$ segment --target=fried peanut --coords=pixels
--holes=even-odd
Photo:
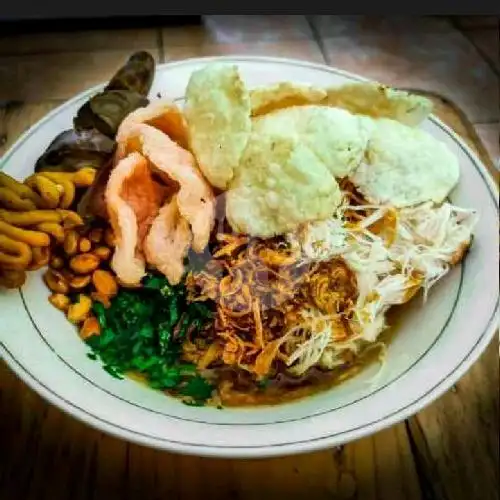
[[[99,265],[100,261],[98,257],[93,254],[89,253],[79,254],[71,258],[69,265],[71,269],[75,272],[79,274],[89,274],[93,272]]]
[[[112,248],[115,246],[115,236],[113,231],[111,228],[107,228],[104,233],[104,238],[106,245],[107,245]]]
[[[32,259],[32,249],[25,243],[14,240],[3,234],[0,234],[0,266],[6,269],[11,269],[22,270],[27,268]]]
[[[58,223],[63,220],[63,214],[62,214],[55,210],[35,210],[23,212],[16,212],[0,209],[0,219],[7,223],[21,227],[34,225],[45,222],[53,222]]]
[[[29,266],[28,265],[28,270],[36,270],[41,268],[47,265],[50,259],[50,247],[32,247],[32,260]]]
[[[107,260],[110,258],[111,254],[111,249],[107,247],[103,246],[99,246],[93,250],[93,254],[97,256],[100,260]]]
[[[66,312],[69,307],[71,302],[69,297],[63,294],[59,293],[55,293],[51,295],[50,295],[48,301],[55,307],[60,310]]]
[[[27,276],[25,270],[4,269],[0,269],[0,287],[4,287],[9,289],[20,288],[25,282]]]
[[[71,229],[66,232],[64,241],[63,246],[64,252],[69,256],[75,255],[78,250],[79,234],[74,230]]]
[[[101,331],[99,323],[96,317],[92,316],[88,316],[85,320],[79,334],[82,339],[85,340],[94,335],[99,335]]]
[[[69,282],[69,286],[74,290],[80,290],[86,287],[91,281],[91,276],[89,275],[78,275],[80,276],[75,276],[71,278],[68,282]]]
[[[79,294],[78,298],[78,302],[71,304],[68,308],[67,313],[67,317],[70,322],[77,324],[83,322],[89,315],[91,310],[92,304],[92,300],[87,296],[83,294]]]
[[[37,208],[35,204],[32,200],[28,199],[24,199],[20,197],[17,193],[8,188],[4,187],[0,187],[0,204],[9,210],[20,211],[34,210]]]
[[[61,274],[69,285],[69,282],[75,278],[75,274],[70,271],[70,270],[66,268],[62,268],[60,271]]]
[[[98,292],[92,292],[91,295],[92,300],[99,302],[107,309],[111,306],[110,297],[106,295],[101,294]]]
[[[64,261],[61,257],[57,256],[55,256],[50,260],[50,264],[49,264],[51,268],[58,270],[62,269],[64,265]]]
[[[84,237],[82,237],[79,242],[79,251],[83,253],[86,253],[90,251],[92,247],[91,242],[88,238]]]
[[[103,237],[104,230],[101,228],[94,228],[89,232],[88,236],[90,240],[94,243],[100,243]]]
[[[118,285],[112,273],[105,270],[97,269],[92,276],[92,281],[97,292],[102,295],[109,297],[113,297],[117,294],[118,290]]]
[[[40,231],[49,235],[53,237],[58,244],[62,244],[65,240],[65,235],[64,230],[61,225],[56,223],[50,222],[45,222],[36,225],[36,228]]]
[[[43,278],[48,288],[52,291],[56,293],[63,294],[67,294],[69,291],[69,287],[68,283],[64,277],[61,273],[53,269],[49,269],[44,273]]]

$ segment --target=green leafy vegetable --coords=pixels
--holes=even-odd
[[[104,369],[117,378],[121,378],[123,373],[134,372],[142,374],[153,388],[171,391],[183,397],[188,404],[203,404],[211,395],[214,387],[197,373],[194,365],[183,362],[180,358],[182,343],[188,333],[195,335],[210,318],[213,311],[204,303],[188,303],[183,285],[171,286],[163,276],[155,275],[147,275],[140,289],[122,289],[112,301],[108,309],[98,302],[93,305],[93,311],[101,327],[101,335],[90,337],[87,342],[94,352],[88,357],[97,355],[103,363]]]
[[[257,386],[261,389],[265,389],[269,386],[270,382],[269,378],[267,377],[263,377],[263,378],[257,381]]]
[[[212,385],[207,382],[204,378],[200,376],[196,376],[189,379],[185,385],[179,389],[181,394],[190,398],[190,401],[198,404],[206,400],[211,396],[213,389]]]

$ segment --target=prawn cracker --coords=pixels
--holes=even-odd
[[[409,126],[417,126],[429,116],[433,108],[433,102],[424,97],[410,94],[404,91],[394,89],[376,82],[364,82],[362,83],[353,83],[327,89],[327,96],[322,104],[345,109],[355,114],[360,114],[376,118],[389,118]]]
[[[254,89],[250,92],[251,108],[252,117],[266,114],[276,110],[296,106],[321,103],[328,95],[324,89],[314,87],[309,85],[297,84],[290,82],[280,82],[272,85],[260,87]]]
[[[253,132],[241,163],[240,171],[227,194],[226,207],[226,218],[235,232],[266,238],[293,230],[302,223],[329,217],[341,201],[341,194],[338,184],[325,165],[310,148],[305,145],[296,134],[290,135],[286,131]]]
[[[241,79],[236,66],[215,64],[207,66],[193,73],[187,85],[185,114],[188,126],[190,146],[203,173],[212,185],[221,189],[226,189],[234,175],[242,154],[247,144],[251,128],[249,95]]]

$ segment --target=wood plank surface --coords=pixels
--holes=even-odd
[[[138,499],[202,498],[207,499],[233,498],[253,500],[277,498],[300,499],[396,499],[421,500],[420,487],[405,425],[400,424],[367,438],[332,450],[273,459],[245,460],[212,459],[177,455],[147,448],[117,439],[90,428],[47,403],[15,377],[5,365],[0,365],[1,390],[0,395],[1,410],[0,431],[3,458],[0,468],[0,499],[5,500],[31,500]]]
[[[453,389],[409,420],[371,436],[332,450],[267,460],[220,460],[176,455],[128,443],[94,430],[47,403],[15,377],[5,364],[0,365],[0,500],[59,499],[137,499],[148,500],[196,498],[268,499],[447,500],[492,500],[498,498],[499,466],[498,437],[499,411],[499,371],[498,342],[496,338],[481,358]],[[255,19],[248,25],[240,17],[231,21],[210,15],[201,25],[187,28],[158,28],[153,32],[141,30],[138,37],[151,45],[155,39],[158,60],[176,59],[189,56],[240,53],[295,56],[320,62],[324,60],[322,41],[310,20],[288,15],[284,20]],[[0,85],[0,156],[22,132],[76,90],[107,77],[113,64],[130,48],[137,48],[137,41],[125,41],[135,30],[122,33],[88,35],[93,53],[84,57],[92,62],[90,75],[84,75],[84,65],[78,65],[72,78],[66,75],[60,84],[37,90],[33,84],[20,88],[8,82]],[[492,162],[467,117],[453,102],[433,94],[439,116],[465,138],[491,168]],[[45,39],[38,34],[33,43],[50,52],[49,65],[68,64],[77,52],[83,50],[86,37],[80,34],[65,38],[60,35]],[[0,64],[14,64],[20,57],[22,69],[34,58],[28,37],[24,37],[13,55],[0,37]],[[418,80],[404,84],[418,90]],[[44,62],[36,61],[36,71]]]

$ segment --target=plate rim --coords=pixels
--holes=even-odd
[[[249,449],[222,447],[215,448],[208,445],[194,445],[184,444],[164,439],[142,436],[136,432],[102,420],[97,416],[87,412],[50,389],[34,378],[10,352],[4,342],[0,342],[0,349],[7,364],[25,383],[53,405],[88,425],[122,439],[160,449],[200,456],[243,458],[280,456],[290,453],[304,453],[326,448],[366,436],[397,423],[421,410],[444,393],[465,374],[487,347],[495,333],[499,310],[499,294],[483,334],[469,353],[449,375],[441,380],[428,392],[415,401],[378,422],[366,424],[361,428],[309,440],[305,443],[295,442],[269,446],[261,446]],[[196,57],[158,64],[155,73],[180,66],[186,66],[214,62],[225,62],[237,64],[241,62],[260,63],[275,63],[307,68],[337,74],[356,81],[374,81],[368,78],[325,64],[310,62],[298,59],[262,56],[236,55]],[[5,153],[0,160],[0,171],[8,163],[9,159],[35,131],[77,101],[100,90],[106,83],[101,83],[77,94],[52,110],[26,130]],[[428,118],[441,128],[464,150],[474,164],[491,194],[498,213],[498,188],[492,174],[476,153],[468,146],[462,138],[436,116],[432,115]],[[344,435],[339,441],[338,435]]]

